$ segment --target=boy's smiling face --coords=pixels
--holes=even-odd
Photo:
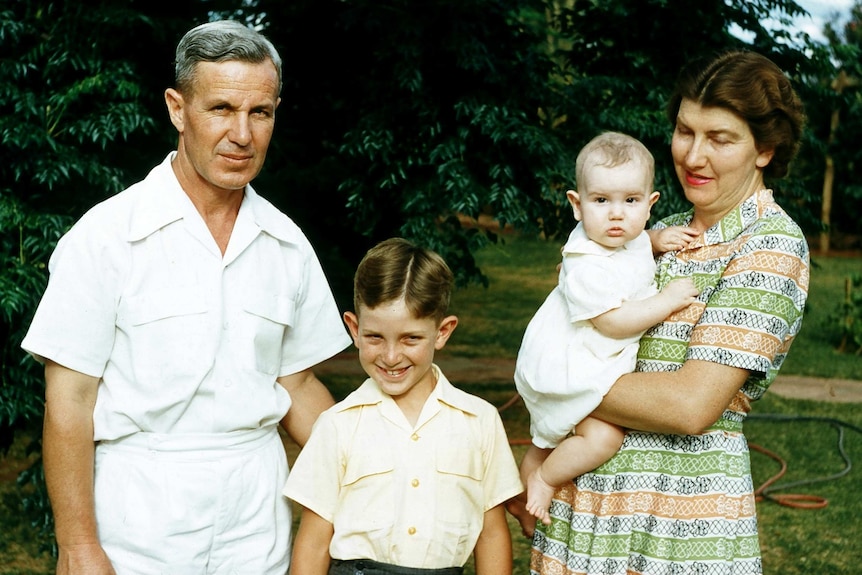
[[[403,403],[422,406],[436,385],[436,377],[432,369],[435,351],[443,348],[457,324],[456,316],[447,316],[438,324],[434,318],[416,318],[401,298],[370,308],[360,306],[359,313],[345,312],[344,318],[359,353],[360,362],[367,375],[375,380],[383,392],[391,396],[404,409]]]

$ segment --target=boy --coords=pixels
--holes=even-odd
[[[454,388],[433,362],[435,351],[443,348],[458,323],[457,317],[447,314],[453,276],[441,256],[396,237],[372,247],[360,263],[354,278],[354,310],[343,315],[368,378],[359,389],[321,415],[288,478],[284,493],[304,508],[294,547],[290,572],[296,575],[412,574],[425,573],[457,574],[474,552],[477,575],[512,574],[511,541],[503,504],[524,490],[498,411],[486,401]]]
[[[648,328],[694,302],[698,292],[691,279],[677,280],[657,294],[654,280],[655,268],[650,237],[644,229],[659,193],[653,190],[654,158],[642,143],[622,133],[606,132],[593,139],[581,150],[576,161],[577,190],[568,190],[567,197],[579,222],[564,247],[558,286],[549,295],[527,327],[516,362],[515,384],[531,415],[532,443],[521,462],[521,474],[526,486],[526,516],[515,502],[509,508],[529,533],[528,521],[534,517],[550,525],[549,507],[555,487],[601,465],[619,449],[623,439],[623,429],[589,416],[618,377],[634,369],[639,339]],[[658,250],[681,249],[696,236],[696,231],[677,226],[652,237]]]

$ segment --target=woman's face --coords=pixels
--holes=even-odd
[[[764,187],[761,170],[772,160],[773,150],[758,151],[754,137],[746,121],[727,109],[715,107],[704,107],[688,99],[683,99],[678,112],[676,126],[673,134],[671,148],[676,172],[686,197],[694,206],[694,220],[691,225],[705,228],[711,226],[751,195]]]

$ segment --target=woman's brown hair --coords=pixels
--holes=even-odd
[[[674,126],[682,99],[690,100],[704,107],[714,107],[728,110],[743,119],[749,125],[759,151],[774,150],[773,158],[763,171],[765,177],[780,178],[787,174],[790,163],[798,152],[805,120],[803,105],[787,77],[776,64],[764,56],[750,51],[734,51],[721,54],[711,59],[693,61],[682,68],[666,110],[669,119]]]

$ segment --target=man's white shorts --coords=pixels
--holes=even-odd
[[[289,503],[281,494],[287,475],[287,463],[282,442],[274,426],[263,429],[212,435],[185,435],[141,433],[115,441],[100,442],[96,449],[95,497],[100,541],[119,575],[231,575],[235,574],[286,575],[289,558],[291,518]]]

